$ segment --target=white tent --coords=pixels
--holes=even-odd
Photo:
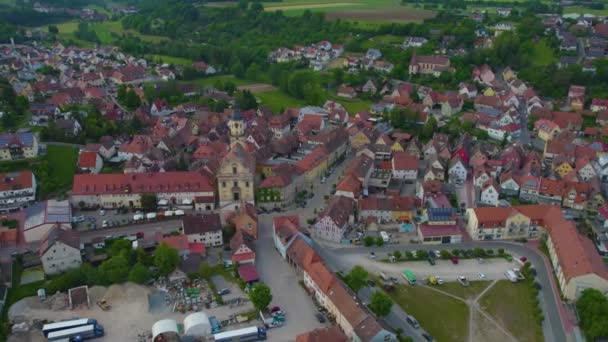
[[[178,329],[176,321],[172,319],[164,319],[156,322],[152,327],[152,329],[153,341],[157,340],[156,339],[159,335],[168,334],[178,334]]]
[[[199,312],[195,312],[185,317],[184,322],[184,329],[185,335],[201,337],[211,335],[211,330],[210,323],[208,317],[205,313]]]

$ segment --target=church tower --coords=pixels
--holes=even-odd
[[[238,107],[238,104],[235,103],[231,118],[228,123],[228,126],[230,130],[230,134],[231,142],[232,143],[243,140],[245,133],[245,124],[243,116],[241,112]]]

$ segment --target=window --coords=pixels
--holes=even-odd
[[[238,181],[234,181],[233,183],[233,187],[238,187]]]
[[[237,174],[237,167],[236,166],[232,166],[232,170],[233,174]]]
[[[226,182],[222,182],[222,187],[225,188],[226,186]]]
[[[246,184],[246,187],[249,187],[249,182],[246,182],[245,186]]]

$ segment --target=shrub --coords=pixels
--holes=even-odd
[[[459,256],[461,253],[462,252],[458,249],[454,249],[453,248],[452,253],[454,256]]]
[[[393,254],[393,255],[395,258],[395,259],[399,260],[402,256],[401,252],[397,251],[396,250]]]
[[[384,241],[382,237],[377,237],[375,240],[375,244],[378,246],[383,246],[384,242]]]
[[[490,256],[494,255],[494,250],[492,249],[488,249],[486,252],[486,254]]]
[[[424,250],[417,250],[416,253],[416,258],[419,259],[424,259],[428,257],[428,252]]]
[[[366,236],[363,240],[363,242],[365,247],[371,247],[374,243],[374,238],[370,236]]]
[[[406,251],[405,254],[406,259],[412,259],[413,257],[413,253],[409,251]]]
[[[480,248],[475,248],[473,251],[473,255],[476,257],[481,257],[485,255],[484,250]]]
[[[451,255],[449,251],[447,250],[442,250],[441,249],[440,254],[441,259],[447,260],[445,259],[450,259]]]
[[[501,256],[502,256],[506,253],[505,252],[504,248],[499,248],[498,250],[498,254]]]

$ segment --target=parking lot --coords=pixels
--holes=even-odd
[[[420,279],[426,278],[432,275],[441,277],[446,281],[456,281],[457,276],[463,276],[471,280],[475,280],[479,279],[479,273],[482,273],[485,279],[491,280],[498,279],[506,279],[505,272],[509,269],[520,266],[515,261],[509,262],[502,258],[496,258],[484,259],[481,265],[477,259],[460,259],[457,265],[452,264],[450,260],[437,260],[434,266],[430,265],[428,261],[416,261],[389,263],[373,260],[368,257],[359,255],[353,255],[347,262],[351,264],[350,267],[357,265],[361,265],[371,273],[376,274],[383,272],[397,276],[402,279],[401,273],[406,269],[410,270]],[[376,256],[380,259],[387,256]]]

